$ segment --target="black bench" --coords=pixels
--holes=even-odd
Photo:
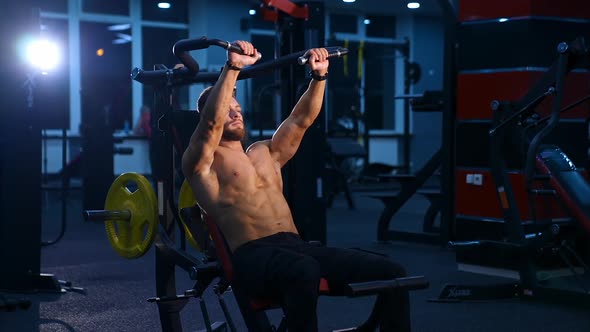
[[[415,192],[421,195],[428,199],[430,204],[423,218],[422,231],[426,233],[439,233],[440,229],[434,225],[436,220],[436,216],[440,213],[442,204],[442,195],[440,189],[434,188],[425,188],[423,189],[419,189]],[[367,193],[364,195],[379,200],[386,206],[390,204],[399,196],[400,191],[383,191],[381,192],[373,192]],[[404,179],[408,179],[408,177],[401,177]]]
[[[378,178],[380,182],[397,182],[403,187],[407,185],[416,181],[416,176],[412,174],[381,174],[377,175],[377,179]]]
[[[434,226],[436,220],[436,216],[440,213],[442,205],[442,197],[441,190],[436,188],[426,188],[424,189],[420,189],[416,192],[429,200],[430,204],[424,216],[423,221],[423,231],[429,233],[439,233],[441,228]]]
[[[386,206],[392,202],[398,195],[400,191],[382,191],[380,192],[374,192],[364,193],[363,195],[367,196],[368,197],[380,200]]]

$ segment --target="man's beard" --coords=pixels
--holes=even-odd
[[[222,139],[229,141],[240,141],[244,139],[245,135],[245,131],[244,127],[239,129],[233,129],[231,130],[225,129],[222,135]]]

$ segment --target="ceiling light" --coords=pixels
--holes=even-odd
[[[256,10],[254,9],[250,9],[249,11],[249,15],[256,15]]]
[[[342,0],[343,2],[348,3],[352,3],[356,1],[357,0]]]
[[[370,24],[371,23],[370,19],[364,19],[363,23],[366,25]]]
[[[420,3],[416,2],[409,2],[407,5],[408,8],[411,9],[416,9],[420,8]]]
[[[498,22],[503,23],[501,22],[505,22],[509,20],[508,18],[500,18],[499,17]]]
[[[171,7],[170,3],[166,2],[159,2],[158,5],[159,8],[164,9],[169,9]]]

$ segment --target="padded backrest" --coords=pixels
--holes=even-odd
[[[227,244],[221,232],[212,218],[207,215],[203,210],[202,213],[202,217],[206,224],[209,231],[210,235],[214,242],[218,259],[224,271],[225,276],[230,283],[234,280],[233,266],[231,260],[231,253]]]
[[[570,211],[585,229],[590,233],[590,185],[577,169],[573,163],[558,147],[552,146],[548,147],[544,147],[537,157],[537,167],[546,173],[551,175],[550,182],[552,186],[557,192],[559,196],[568,207]]]

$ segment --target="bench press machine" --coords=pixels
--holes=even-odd
[[[223,236],[212,218],[203,213],[199,214],[200,208],[196,205],[181,210],[181,215],[190,216],[192,224],[200,226],[200,231],[210,235],[204,238],[208,243],[200,242],[199,246],[209,248],[214,247],[217,263],[215,271],[220,279],[214,290],[220,299],[220,303],[230,330],[235,332],[235,325],[223,300],[222,295],[230,289],[234,276],[231,260],[231,255]],[[248,298],[236,287],[231,288],[237,301],[241,313],[247,326],[250,331],[286,331],[284,318],[276,328],[270,322],[265,311],[280,308],[279,299],[269,298]],[[320,295],[356,297],[375,295],[384,290],[395,288],[401,288],[409,290],[415,290],[427,288],[429,284],[423,276],[415,276],[388,280],[378,280],[367,282],[349,284],[349,291],[344,294],[331,293],[329,281],[323,278],[320,281],[319,291]],[[372,313],[366,321],[362,324],[362,328],[351,328],[338,331],[372,331],[376,329],[379,323],[376,316]],[[199,284],[199,276],[203,276],[205,284],[210,280],[212,268],[211,262],[202,267],[196,266],[193,274]],[[201,307],[204,319],[208,321],[208,311],[202,302]],[[204,272],[200,272],[202,268]]]
[[[162,330],[175,332],[182,331],[180,312],[191,297],[199,298],[206,331],[222,331],[228,329],[235,332],[235,327],[222,295],[230,289],[232,278],[229,254],[215,225],[210,219],[204,217],[207,227],[199,229],[194,227],[200,221],[199,212],[182,209],[177,213],[173,195],[174,181],[173,171],[174,149],[178,155],[184,151],[176,123],[179,112],[171,109],[170,97],[174,87],[203,82],[214,82],[220,73],[199,73],[199,66],[187,51],[207,48],[212,45],[226,48],[233,47],[229,43],[215,39],[204,38],[178,41],[174,47],[174,51],[185,67],[172,69],[168,69],[161,65],[152,71],[134,70],[132,76],[134,80],[153,86],[155,91],[155,102],[152,119],[157,120],[159,130],[154,137],[154,150],[161,151],[161,163],[154,166],[154,180],[157,190],[160,225],[158,237],[156,241],[156,297],[148,300],[158,304]],[[233,289],[249,330],[257,331],[273,331],[263,310],[277,307],[276,301],[244,299],[238,290]],[[409,289],[423,289],[429,285],[423,277],[411,277],[351,285],[351,291],[347,295],[352,297],[373,294],[382,290],[394,287],[403,287]],[[254,65],[242,70],[238,79],[250,78],[259,73],[270,71],[278,67],[295,64],[304,52],[297,52],[274,60]],[[204,291],[219,277],[214,289],[226,318],[225,322],[211,323],[203,296]],[[191,279],[196,281],[194,287],[180,295],[176,293],[175,270],[177,266],[188,272]],[[205,257],[197,258],[185,251],[185,234],[201,242]],[[181,216],[191,219],[191,228],[180,226],[180,249],[174,241],[175,224],[180,225]],[[332,56],[347,54],[345,49],[334,47],[327,49]],[[189,114],[194,118],[191,124],[197,124],[197,112],[180,112]],[[330,285],[322,281],[322,292],[328,294]],[[209,243],[203,232],[209,232],[213,241]],[[179,202],[186,199],[179,197]]]

